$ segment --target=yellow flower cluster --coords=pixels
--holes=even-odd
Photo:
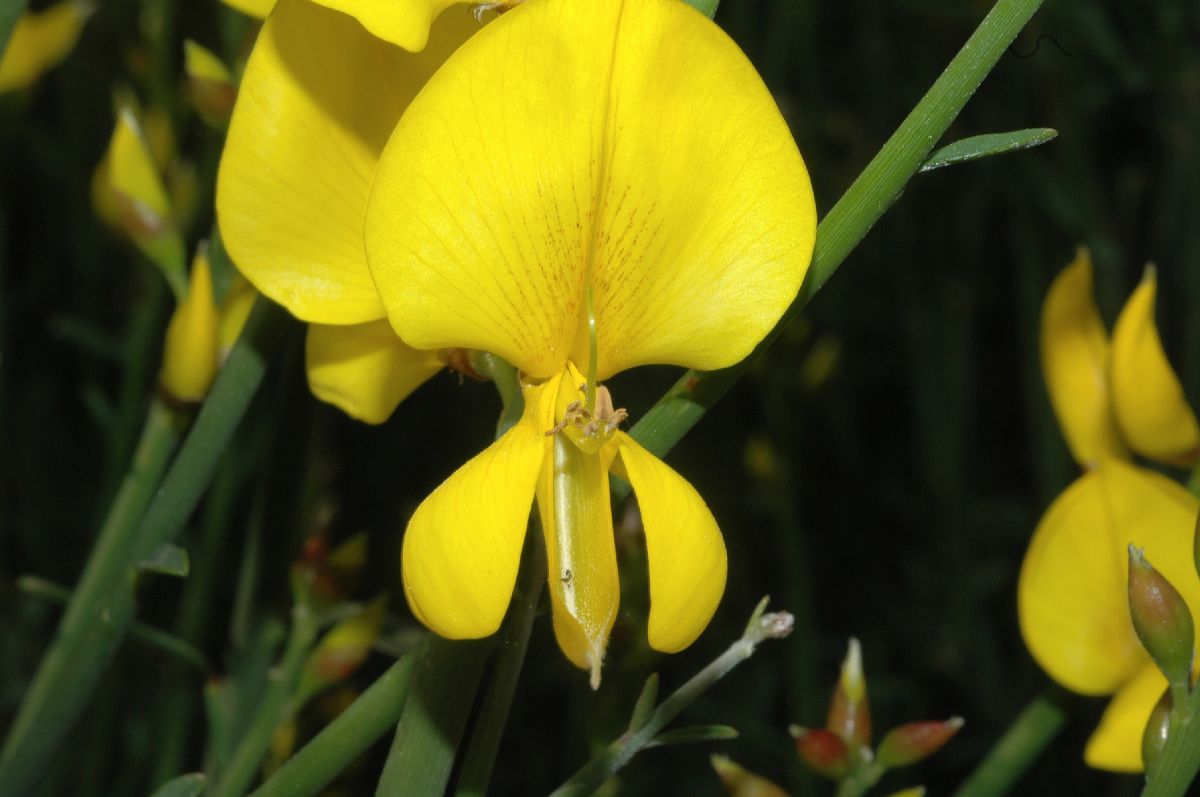
[[[1020,627],[1032,655],[1051,677],[1072,691],[1088,695],[1115,695],[1084,753],[1090,766],[1120,771],[1142,771],[1140,737],[1155,704],[1166,688],[1166,681],[1141,646],[1130,620],[1127,593],[1127,545],[1137,545],[1185,598],[1194,616],[1200,607],[1200,583],[1192,563],[1193,534],[1200,502],[1176,482],[1135,462],[1134,454],[1169,465],[1191,465],[1200,453],[1200,428],[1164,353],[1154,320],[1157,275],[1151,267],[1122,310],[1110,341],[1093,298],[1092,262],[1082,249],[1074,260],[1054,281],[1043,306],[1041,337],[1043,371],[1054,409],[1069,447],[1085,473],[1058,497],[1039,522],[1021,570],[1018,592]]]

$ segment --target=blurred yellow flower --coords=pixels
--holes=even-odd
[[[95,9],[95,5],[87,0],[66,0],[37,13],[26,13],[19,18],[0,59],[0,93],[23,88],[32,83],[44,73],[62,61],[75,46],[85,22]]]
[[[1080,250],[1074,262],[1055,280],[1046,299],[1042,319],[1042,363],[1051,399],[1070,447],[1085,473],[1056,499],[1039,523],[1023,563],[1018,588],[1019,618],[1024,639],[1034,658],[1053,679],[1078,694],[1115,696],[1085,750],[1085,761],[1096,768],[1141,772],[1141,735],[1152,710],[1168,684],[1139,643],[1129,616],[1127,589],[1127,545],[1139,546],[1183,596],[1195,614],[1200,608],[1200,583],[1191,561],[1193,533],[1200,502],[1172,479],[1133,464],[1129,450],[1163,461],[1180,462],[1195,451],[1198,443],[1195,420],[1161,348],[1153,320],[1154,274],[1151,269],[1122,311],[1111,345],[1092,296],[1092,266],[1086,250]]]
[[[1194,463],[1200,451],[1200,426],[1192,409],[1186,402],[1180,382],[1165,355],[1154,319],[1157,282],[1155,268],[1149,267],[1119,316],[1114,330],[1112,356],[1112,382],[1116,417],[1121,431],[1133,450],[1146,457],[1170,464],[1185,465]]]

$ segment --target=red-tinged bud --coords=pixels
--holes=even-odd
[[[953,717],[944,721],[924,721],[905,724],[894,729],[884,736],[877,750],[877,761],[886,768],[905,767],[918,762],[933,754],[947,743],[963,725],[963,718]]]
[[[1193,621],[1185,601],[1169,581],[1150,565],[1139,548],[1129,545],[1129,575],[1128,588],[1130,612],[1134,627],[1144,647],[1172,685],[1187,688],[1190,683],[1195,638]]]
[[[851,745],[866,747],[871,743],[871,719],[860,646],[857,639],[851,637],[836,690],[831,701],[825,728],[841,737]]]
[[[789,797],[783,789],[771,781],[745,769],[724,756],[714,755],[710,758],[713,768],[720,778],[727,794],[731,797]]]
[[[797,753],[806,766],[818,774],[834,780],[841,780],[848,775],[852,767],[852,754],[848,743],[840,736],[826,729],[807,729],[792,725],[790,731],[794,737]]]
[[[1152,772],[1155,768],[1158,760],[1166,743],[1169,731],[1170,717],[1173,704],[1169,687],[1156,704],[1152,711],[1142,737],[1142,755],[1145,772]]]

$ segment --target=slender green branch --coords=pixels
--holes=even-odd
[[[630,431],[644,447],[661,456],[665,455],[744,373],[757,354],[767,348],[825,283],[899,195],[991,69],[1040,5],[1043,0],[999,0],[951,63],[819,225],[812,263],[796,300],[751,356],[731,368],[710,372],[687,371]],[[629,485],[618,483],[612,487],[617,497],[627,494]]]
[[[58,627],[58,631],[31,684],[7,738],[0,760],[0,795],[19,795],[27,793],[88,698],[95,681],[86,684],[79,674],[87,655],[105,655],[114,646],[112,618],[106,597],[117,575],[132,561],[139,520],[151,500],[179,440],[185,418],[157,400],[151,406],[130,467],[100,531],[87,564]]]
[[[188,641],[144,623],[134,621],[129,628],[131,637],[142,642],[148,646],[169,654],[203,674],[208,672],[210,668],[209,664],[203,653]],[[61,605],[67,605],[71,598],[70,590],[59,584],[32,576],[25,576],[18,579],[17,584],[18,589],[30,595],[40,597]]]
[[[480,351],[473,354],[472,367],[479,373],[491,379],[502,401],[502,409],[497,425],[496,438],[498,438],[519,421],[523,413],[524,403],[519,379],[515,368],[497,355]]]
[[[320,791],[354,760],[395,725],[408,694],[417,659],[415,655],[409,654],[399,659],[346,710],[340,714],[305,746],[279,768],[251,797],[307,797]]]
[[[185,442],[160,485],[158,478],[179,434],[167,409],[152,410],[147,423],[155,442],[138,453],[58,629],[27,694],[0,756],[0,797],[26,795],[52,758],[54,751],[85,706],[134,616],[137,579],[136,563],[178,533],[187,520],[211,478],[219,456],[261,382],[266,366],[266,354],[277,345],[287,319],[280,307],[259,298],[242,335],[222,369]]]
[[[661,703],[635,732],[627,732],[610,744],[552,793],[550,797],[583,797],[591,794],[642,750],[651,744],[662,730],[681,712],[736,666],[750,657],[761,642],[767,639],[777,639],[789,635],[793,625],[793,618],[785,612],[762,615],[765,601],[759,607],[744,634],[723,653]]]
[[[493,639],[454,641],[428,634],[418,655],[419,659],[410,694],[404,705],[389,754],[376,793],[380,797],[418,797],[422,795],[443,795],[485,666],[494,646]]]
[[[269,687],[257,708],[252,723],[240,741],[228,766],[208,793],[208,797],[239,797],[244,794],[254,778],[269,747],[276,728],[288,717],[291,707],[291,699],[317,633],[318,624],[312,610],[301,602],[293,608],[291,629],[284,654],[279,664],[269,672]]]
[[[482,797],[486,792],[518,683],[540,597],[546,581],[547,563],[540,530],[535,523],[530,530],[509,615],[502,629],[494,670],[484,695],[481,708],[467,748],[456,792],[457,797]]]
[[[953,797],[996,797],[1007,793],[1027,769],[1058,735],[1066,721],[1065,694],[1058,688],[1052,687],[1036,698],[1021,712],[1002,738],[955,793]]]
[[[447,785],[486,664],[494,649],[494,639],[455,643],[429,634],[424,644],[412,689],[414,698],[405,704],[377,791],[378,795],[443,795]],[[535,605],[545,576],[545,561],[537,563],[524,559],[513,604],[500,636],[505,647],[495,673],[500,680],[489,690],[479,727],[484,737],[472,743],[468,784],[486,784],[522,663],[534,612],[521,606],[523,594]],[[515,369],[500,357],[482,352],[475,355],[472,366],[492,379],[504,405],[496,430],[497,439],[522,417],[524,403]],[[500,721],[500,727],[492,728],[494,721]]]

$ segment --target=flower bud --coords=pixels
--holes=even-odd
[[[889,797],[925,797],[926,791],[925,786],[914,786],[894,793]]]
[[[713,755],[710,760],[713,767],[723,783],[726,793],[732,797],[787,797],[787,793],[775,783],[745,769],[725,756]]]
[[[850,747],[842,737],[826,729],[807,729],[797,726],[791,726],[790,731],[794,738],[797,753],[806,766],[818,774],[831,779],[840,780],[847,776],[851,770],[852,758]]]
[[[1154,706],[1143,733],[1142,742],[1142,756],[1144,769],[1148,772],[1154,769],[1166,743],[1169,732],[1170,718],[1173,702],[1171,696],[1171,691],[1168,687]]]
[[[211,274],[206,252],[201,246],[194,260],[187,295],[178,305],[167,327],[160,384],[165,392],[174,399],[183,402],[200,402],[207,393],[218,371],[218,314],[214,302]]]
[[[1151,566],[1140,549],[1130,544],[1128,591],[1131,618],[1139,639],[1159,668],[1173,686],[1189,686],[1194,646],[1194,626],[1190,612],[1182,597],[1166,578]]]
[[[236,97],[236,88],[232,75],[222,61],[212,52],[191,39],[184,40],[184,70],[187,77],[189,100],[205,122],[216,127],[222,127],[227,123],[232,111]]]
[[[145,134],[131,110],[122,108],[107,154],[101,165],[102,174],[106,161],[108,188],[112,191],[111,202],[119,225],[145,255],[161,269],[177,298],[182,301],[184,293],[184,252],[183,243],[171,220],[172,208]]]
[[[299,694],[307,696],[324,687],[345,679],[357,669],[367,657],[379,633],[387,601],[386,596],[380,596],[360,612],[335,624],[325,635],[311,652],[302,677]]]
[[[953,717],[944,721],[925,721],[909,723],[895,728],[885,735],[877,750],[877,761],[886,768],[893,768],[909,766],[918,762],[933,754],[946,744],[963,725],[963,718]]]
[[[831,702],[825,728],[841,737],[850,745],[865,746],[870,745],[871,733],[871,719],[865,678],[862,664],[861,649],[857,639],[851,637],[843,664],[837,687]]]
[[[1200,453],[1200,426],[1193,411],[1185,399],[1181,385],[1164,352],[1155,322],[1156,272],[1152,266],[1147,268],[1140,284],[1129,298],[1118,319],[1113,333],[1111,375],[1115,413],[1121,430],[1133,449],[1144,456],[1169,464],[1192,464]]]

